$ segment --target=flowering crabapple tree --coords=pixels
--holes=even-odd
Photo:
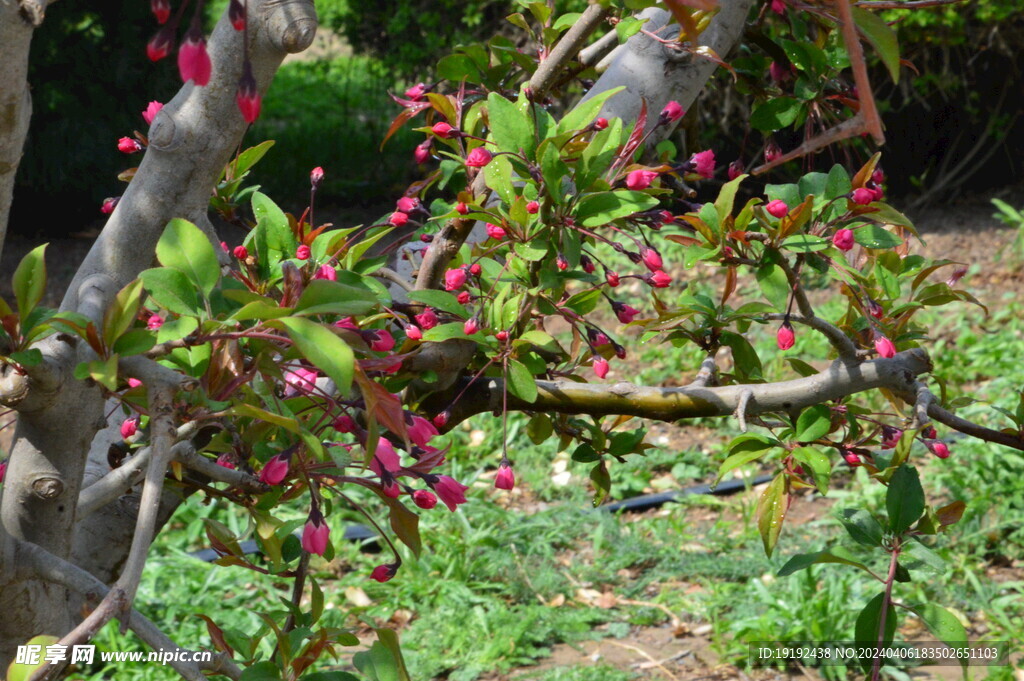
[[[612,462],[645,452],[643,422],[734,417],[744,433],[731,442],[719,476],[756,461],[777,471],[759,498],[757,521],[767,553],[774,552],[793,495],[813,488],[825,495],[836,470],[858,467],[886,489],[886,514],[853,508],[840,514],[850,541],[789,560],[783,574],[817,563],[842,563],[879,582],[877,597],[858,605],[857,640],[891,641],[900,605],[953,647],[965,644],[964,627],[940,604],[901,604],[897,586],[940,562],[927,546],[964,511],[963,499],[935,508],[925,497],[918,471],[925,459],[951,456],[938,427],[1023,450],[1024,402],[1004,411],[1014,425],[998,430],[960,418],[930,388],[926,331],[914,321],[920,309],[975,299],[959,288],[957,264],[913,254],[915,227],[886,201],[878,154],[863,151],[885,140],[868,79],[862,40],[898,78],[900,63],[895,33],[869,11],[893,3],[726,0],[600,0],[577,14],[556,17],[546,3],[523,0],[508,19],[523,32],[522,48],[505,37],[461,48],[438,64],[438,82],[405,90],[391,132],[413,125],[424,137],[414,154],[424,173],[376,225],[336,228],[317,222],[316,193],[327,170],[312,170],[308,210],[291,216],[245,182],[270,143],[236,152],[284,55],[306,49],[317,27],[314,6],[308,1],[234,0],[209,37],[200,28],[203,5],[151,0],[158,27],[146,50],[154,61],[175,54],[184,86],[167,104],[138,102],[150,130],[118,141],[122,153],[143,155],[122,197],[104,202],[108,222],[55,310],[40,306],[45,284],[44,246],[29,253],[13,275],[14,305],[0,302],[0,402],[19,416],[2,492],[0,657],[6,666],[29,638],[71,646],[86,642],[113,617],[155,649],[177,645],[132,607],[153,538],[185,498],[197,494],[232,503],[249,518],[265,561],[253,562],[227,527],[209,521],[206,531],[224,569],[267,572],[294,583],[290,610],[268,609],[261,632],[224,631],[208,616],[213,663],[173,662],[183,678],[296,679],[322,658],[356,642],[350,631],[320,625],[324,593],[308,572],[310,555],[333,556],[329,519],[341,506],[357,509],[380,531],[390,555],[368,576],[383,582],[401,576],[401,563],[423,550],[417,514],[453,511],[466,502],[466,484],[446,474],[444,432],[477,413],[525,412],[534,442],[556,441],[589,468],[596,504],[609,492]],[[744,157],[723,162],[712,148],[681,151],[669,136],[720,66],[752,106]],[[50,2],[22,0],[0,4],[0,95],[5,103],[0,152],[15,167],[30,110],[24,76],[29,40]],[[701,351],[692,382],[671,388],[605,381],[611,366],[628,360],[627,335]],[[774,185],[759,179],[781,164],[844,140],[863,160]],[[368,677],[407,678],[394,634],[381,629],[378,642],[354,661]],[[771,375],[747,335],[766,324],[789,356],[788,375]],[[806,290],[810,277],[828,283],[846,304],[838,316],[820,315]],[[241,244],[219,242],[209,212],[248,229]],[[698,267],[719,290],[687,291],[677,272]],[[515,486],[513,463],[504,451],[494,457],[496,488]],[[795,124],[809,131],[800,146],[783,152],[773,134]],[[830,356],[798,358],[803,336],[827,339]],[[62,665],[13,665],[20,678],[53,678]],[[284,503],[308,509],[305,523],[280,520]],[[9,171],[3,170],[0,193],[9,204]],[[336,670],[317,679],[352,679]]]

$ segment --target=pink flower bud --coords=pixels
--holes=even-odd
[[[324,176],[324,172],[323,168],[318,166],[313,169],[310,173],[311,188],[318,189],[323,181]]]
[[[364,339],[369,345],[371,350],[378,352],[388,352],[395,346],[395,340],[389,331],[385,329],[368,329],[362,332]]]
[[[111,214],[116,207],[119,202],[120,197],[109,197],[102,202],[101,207],[101,212],[108,215]]]
[[[927,448],[936,456],[941,459],[945,459],[949,457],[951,453],[948,447],[944,442],[936,440],[932,440],[925,443]]]
[[[559,253],[556,258],[556,266],[559,271],[565,271],[569,269],[569,264],[567,260],[563,254]]]
[[[506,462],[502,462],[496,475],[494,485],[496,489],[511,490],[515,487],[515,477],[512,467]]]
[[[420,205],[419,199],[415,197],[411,197],[403,196],[397,200],[396,205],[397,210],[406,213],[410,213],[417,209]]]
[[[690,163],[694,165],[697,173],[702,177],[708,179],[713,177],[716,163],[713,150],[706,150],[695,154],[690,158]]]
[[[221,453],[216,460],[216,464],[224,468],[233,470],[237,468],[233,459],[232,455],[229,453]]]
[[[646,246],[641,248],[640,252],[643,262],[648,269],[652,271],[656,271],[663,268],[663,261],[661,255],[654,249]]]
[[[241,0],[230,0],[228,11],[228,16],[233,28],[237,31],[244,31],[246,24],[246,10],[245,6]]]
[[[591,274],[596,271],[596,267],[592,259],[585,254],[582,254],[580,258],[580,264],[585,273]]]
[[[232,252],[233,256],[238,259],[243,261],[249,256],[247,249],[244,245],[239,245],[234,248]]]
[[[606,270],[606,281],[609,286],[613,288],[618,287],[620,283],[620,277],[618,273],[610,270]]]
[[[443,427],[447,424],[450,417],[450,412],[446,410],[439,413],[433,417],[432,421],[435,426],[439,428]]]
[[[421,447],[427,446],[431,439],[439,434],[437,429],[429,420],[417,415],[412,416],[412,423],[407,429],[410,441]]]
[[[448,291],[452,291],[460,288],[467,282],[467,274],[465,268],[459,267],[460,268],[448,269],[445,273],[445,289]]]
[[[776,160],[782,156],[782,152],[777,143],[773,140],[767,144],[764,152],[764,156],[766,163],[770,163]]]
[[[480,276],[482,270],[482,266],[478,263],[473,263],[469,268],[469,273],[475,276]]]
[[[540,206],[539,202],[534,200],[527,203],[525,207],[528,214],[535,214],[539,212]]]
[[[350,329],[358,332],[359,330],[358,325],[351,316],[343,318],[337,321],[333,324],[336,328],[345,329]]]
[[[967,273],[968,269],[965,267],[961,267],[954,270],[954,271],[946,281],[946,284],[951,288],[956,286],[962,278]]]
[[[185,35],[185,39],[179,48],[178,59],[178,68],[182,81],[186,83],[191,80],[197,86],[204,86],[208,84],[211,75],[212,67],[209,55],[206,48],[206,41],[196,23]]]
[[[616,301],[612,301],[612,305],[613,311],[620,322],[624,324],[628,324],[632,322],[639,311],[626,304],[620,303]]]
[[[863,462],[859,455],[853,452],[845,452],[843,455],[844,460],[851,466],[860,466]]]
[[[332,427],[340,433],[346,434],[354,432],[358,428],[353,418],[349,415],[343,413],[332,421]]]
[[[307,260],[311,255],[311,250],[309,246],[304,244],[302,244],[297,247],[296,252],[296,258],[300,260]]]
[[[134,416],[124,420],[120,427],[120,433],[123,439],[127,440],[136,434],[138,430],[139,420],[139,416]]]
[[[136,139],[129,137],[123,137],[118,140],[118,150],[126,154],[136,153],[142,150],[142,146]]]
[[[921,436],[927,439],[937,439],[937,432],[934,426],[928,426],[921,432]]]
[[[833,245],[840,250],[845,252],[851,250],[855,244],[854,235],[852,229],[845,228],[837,231],[834,235],[832,241]]]
[[[373,458],[370,463],[370,467],[376,474],[381,475],[385,470],[391,473],[398,472],[401,468],[401,463],[400,458],[394,447],[388,439],[384,437],[379,437],[377,443]]]
[[[433,309],[428,307],[421,313],[414,317],[419,327],[424,330],[428,330],[437,326],[438,322],[437,316]]]
[[[371,578],[382,583],[386,582],[392,579],[397,572],[398,566],[394,564],[383,564],[378,566],[371,572]]]
[[[875,170],[873,172],[871,177],[872,181],[879,185],[884,184],[885,178],[885,174],[880,166],[876,166]]]
[[[464,493],[468,488],[449,476],[441,475],[433,485],[435,491],[442,502],[448,507],[450,511],[454,512],[457,506],[467,502]]]
[[[863,187],[854,190],[852,193],[851,198],[854,203],[860,205],[866,205],[872,202],[874,198],[874,194],[868,189]]]
[[[598,131],[606,129],[608,126],[608,120],[602,117],[599,117],[593,122],[592,127],[593,129]]]
[[[220,247],[224,253],[230,253],[232,249],[230,249],[225,241],[220,241]]]
[[[409,219],[408,215],[405,212],[397,211],[392,213],[388,220],[389,224],[390,224],[396,227],[402,227],[408,223]]]
[[[659,173],[652,171],[639,169],[631,172],[627,175],[626,182],[626,186],[631,190],[637,191],[648,188],[654,179],[658,177]]]
[[[660,119],[667,122],[673,122],[679,120],[686,113],[678,102],[673,100],[667,103],[660,114]]]
[[[420,101],[424,96],[427,90],[426,83],[420,82],[406,90],[404,94],[406,98],[412,101]]]
[[[772,217],[781,218],[788,214],[788,206],[781,200],[777,199],[766,204],[765,209]]]
[[[894,448],[898,443],[902,437],[904,431],[890,426],[883,426],[882,431],[882,438],[881,445],[885,448]]]
[[[787,80],[791,73],[790,69],[787,66],[773,60],[769,68],[769,73],[772,80],[776,83],[780,84]]]
[[[743,174],[744,167],[740,160],[736,160],[729,164],[727,171],[727,176],[730,181],[734,180],[742,174]]]
[[[317,279],[331,281],[337,281],[337,272],[335,268],[328,264],[323,264],[318,269],[313,279]]]
[[[429,139],[424,142],[416,146],[414,150],[414,159],[417,164],[424,164],[429,158],[432,145],[432,141]]]
[[[869,314],[876,319],[881,319],[884,315],[884,309],[880,304],[872,299],[868,299],[866,303],[866,307]]]
[[[431,491],[420,489],[413,492],[412,497],[414,504],[418,507],[427,510],[429,510],[435,507],[437,503],[437,498]]]
[[[294,397],[301,394],[306,395],[311,394],[316,388],[317,371],[308,369],[301,367],[284,371],[283,376],[285,383],[284,398]]]
[[[413,340],[421,340],[423,336],[422,331],[419,327],[412,325],[405,327],[405,332],[408,339]]]
[[[771,0],[770,6],[773,12],[774,12],[780,16],[784,16],[786,11],[786,6],[784,0]]]
[[[479,325],[475,317],[474,317],[467,320],[464,324],[464,328],[463,330],[466,335],[474,335],[479,329]]]
[[[168,26],[159,30],[147,44],[147,57],[154,62],[164,58],[169,54],[173,46],[176,34],[172,27]]]
[[[488,150],[483,147],[476,147],[468,155],[465,161],[465,165],[468,167],[485,167],[491,162],[493,155]]]
[[[164,324],[164,320],[160,315],[154,314],[148,318],[147,323],[147,328],[150,330],[155,330],[159,329]]]
[[[329,539],[330,529],[319,511],[313,510],[309,515],[307,522],[304,527],[301,540],[301,546],[307,553],[323,556],[329,543]]]
[[[271,485],[278,485],[287,477],[289,470],[290,463],[288,458],[280,454],[271,458],[263,467],[260,473],[259,479],[266,484]]]
[[[0,483],[3,483],[5,477],[6,471],[8,464],[7,460],[2,460],[4,461],[0,461]]]
[[[503,343],[509,339],[509,335],[506,331],[502,330],[495,333],[495,337],[498,341]]]
[[[595,374],[598,378],[603,379],[607,376],[610,366],[608,361],[602,357],[598,357],[594,359],[592,367]]]
[[[471,295],[468,291],[462,290],[464,291],[460,291],[457,297],[457,300],[460,304],[465,305],[469,303],[471,299]]]
[[[795,342],[795,332],[790,322],[784,321],[777,331],[777,345],[779,349],[784,351],[792,348]]]
[[[162,25],[166,23],[170,16],[171,10],[170,4],[168,0],[150,0],[151,10],[159,25]]]
[[[500,226],[489,223],[486,223],[486,234],[491,238],[499,241],[504,239],[506,236],[506,231]]]
[[[896,348],[892,341],[883,335],[878,335],[875,340],[875,348],[879,355],[885,358],[892,358],[896,353]]]
[[[443,139],[450,139],[458,136],[459,131],[455,129],[449,124],[446,122],[442,121],[433,125],[431,129],[434,134]]]
[[[469,213],[469,207],[463,202],[457,202],[455,209],[460,215],[465,215]]]
[[[663,271],[658,270],[653,273],[649,274],[644,277],[645,281],[650,285],[656,288],[667,288],[672,281],[672,277]]]
[[[162,103],[154,100],[149,103],[146,109],[142,112],[142,116],[147,124],[152,124],[152,123],[156,116],[163,107]]]
[[[397,499],[401,494],[401,488],[396,482],[392,480],[391,482],[383,486],[382,490],[385,496],[393,499]]]
[[[134,389],[142,386],[143,382],[138,379],[130,376],[127,380],[127,384],[130,389]]]
[[[251,125],[259,117],[261,108],[261,96],[258,90],[257,83],[253,75],[250,61],[245,61],[243,65],[243,73],[238,83],[236,94],[236,104],[244,120]]]

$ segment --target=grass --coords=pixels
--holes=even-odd
[[[749,640],[850,640],[857,610],[879,590],[876,583],[846,566],[818,566],[783,579],[774,576],[791,554],[822,549],[843,532],[830,518],[785,528],[776,557],[765,557],[753,520],[755,498],[744,495],[727,498],[692,497],[643,515],[615,515],[589,510],[588,465],[572,463],[553,441],[536,446],[525,435],[525,417],[509,418],[509,449],[515,461],[519,487],[510,495],[493,491],[490,475],[500,459],[501,435],[492,418],[478,418],[453,431],[450,473],[472,485],[469,504],[453,515],[442,507],[421,513],[426,548],[419,561],[409,556],[395,580],[381,585],[366,578],[382,556],[342,542],[332,563],[313,561],[314,574],[328,595],[326,622],[351,627],[400,623],[403,649],[414,678],[471,681],[483,675],[527,668],[521,679],[625,681],[636,677],[631,670],[591,665],[529,671],[529,666],[547,657],[556,644],[628,636],[634,627],[662,626],[671,611],[687,623],[709,623],[711,648],[724,660],[744,666]],[[993,569],[1024,559],[1024,456],[981,442],[964,439],[953,442],[953,456],[944,462],[916,449],[913,456],[927,465],[923,476],[929,500],[968,500],[964,519],[934,545],[947,569],[924,580],[897,585],[897,598],[910,603],[932,597],[973,624],[971,639],[1024,640],[1024,584],[1017,571],[993,580]],[[283,582],[236,568],[216,568],[188,558],[183,551],[204,546],[203,517],[214,517],[242,534],[247,522],[224,508],[191,500],[178,512],[170,529],[161,535],[140,593],[139,604],[178,641],[208,641],[204,622],[190,614],[207,613],[223,627],[251,632],[262,625],[256,613],[289,596]],[[1024,355],[1024,309],[1011,302],[979,326],[972,311],[925,319],[935,340],[936,370],[973,383],[972,393],[1011,409],[1024,375],[1008,358]],[[721,459],[721,444],[703,443],[698,451],[678,451],[670,437],[660,448],[611,466],[616,497],[712,477]],[[884,508],[883,491],[860,471],[830,493],[836,507]],[[769,371],[787,371],[767,328],[753,340]],[[641,363],[693,368],[669,349],[652,346],[642,351]],[[140,647],[108,626],[97,642],[114,651]],[[132,670],[143,681],[175,678],[168,668],[144,665]],[[802,353],[824,357],[827,347],[809,331],[800,338]],[[1000,419],[985,403],[964,407],[968,417]],[[821,671],[829,679],[843,678],[854,671],[832,666]],[[1010,679],[1010,669],[989,668],[989,679]],[[336,537],[351,518],[331,517]],[[107,678],[117,670],[94,669],[88,679]],[[735,424],[722,422],[719,434],[725,442]]]

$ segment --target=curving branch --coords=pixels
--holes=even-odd
[[[781,313],[770,313],[764,315],[764,319],[772,321],[783,321],[787,319],[792,322],[800,323],[821,333],[836,350],[840,359],[845,362],[857,362],[863,353],[842,330],[822,318],[815,316],[789,315]]]
[[[541,101],[555,83],[555,79],[569,61],[579,53],[588,38],[605,20],[610,14],[610,8],[591,3],[539,65],[529,84],[531,98],[535,101]]]

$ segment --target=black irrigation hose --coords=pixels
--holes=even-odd
[[[761,475],[748,482],[744,480],[733,480],[724,482],[713,488],[706,483],[684,489],[644,495],[601,506],[594,510],[606,512],[639,512],[658,507],[686,496],[701,495],[725,496],[770,481],[773,475]],[[343,538],[352,541],[376,540],[377,535],[373,530],[363,525],[355,524],[345,527]],[[209,548],[190,552],[191,557],[207,562],[213,562],[221,555]],[[255,554],[260,552],[257,542],[252,539],[239,543],[243,554]],[[376,545],[376,541],[368,541],[367,546]]]

